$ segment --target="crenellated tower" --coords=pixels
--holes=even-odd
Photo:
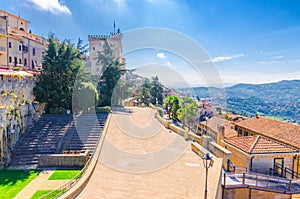
[[[90,57],[89,55],[91,73],[94,74],[101,74],[103,67],[103,65],[97,60],[98,52],[102,52],[104,50],[103,47],[105,43],[105,39],[107,41],[115,56],[119,58],[120,63],[125,63],[125,59],[122,56],[122,39],[123,35],[118,29],[117,33],[112,33],[109,35],[90,35],[88,36]]]

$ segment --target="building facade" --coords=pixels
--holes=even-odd
[[[29,24],[30,22],[20,17],[4,11],[0,9],[0,92],[0,167],[8,164],[12,155],[12,149],[26,129],[35,119],[41,112],[38,104],[34,105],[33,88],[37,79],[38,72],[36,71],[42,68],[42,58],[46,45],[46,40],[39,36],[31,33],[29,29]]]
[[[255,117],[244,120],[236,123],[235,129],[237,130],[239,137],[246,136],[253,136],[260,135],[291,147],[293,147],[298,150],[300,150],[300,126],[298,125],[272,119],[256,115]],[[293,162],[294,166],[293,168],[295,172],[300,173],[300,155],[296,155]]]
[[[242,170],[244,169],[248,171],[259,173],[268,174],[276,174],[280,176],[290,177],[291,173],[287,171],[293,171],[295,166],[293,162],[296,156],[300,155],[299,151],[295,148],[268,138],[259,135],[257,136],[245,136],[233,138],[226,139],[222,141],[222,145],[228,150],[232,152],[231,158],[231,162],[238,168]]]
[[[29,26],[30,22],[27,20],[2,10],[0,10],[0,68],[14,69],[19,70],[40,70],[42,67],[42,57],[44,53],[46,45],[46,40],[39,36],[31,33]]]

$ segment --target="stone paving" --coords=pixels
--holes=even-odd
[[[162,125],[158,125],[152,109],[146,108],[130,108],[130,109],[117,112],[113,114],[95,170],[90,180],[85,188],[77,198],[102,198],[116,199],[123,198],[145,198],[149,199],[166,198],[174,199],[179,198],[191,199],[196,198],[204,198],[205,171],[202,160],[191,150],[189,142],[184,140],[184,138],[166,129]],[[213,167],[209,169],[208,198],[215,198],[217,193],[221,173],[222,159],[215,159]]]
[[[24,189],[19,192],[15,198],[16,199],[30,199],[37,190],[54,190],[58,188],[67,182],[69,181],[67,180],[48,180],[49,177],[53,174],[54,170],[43,170],[40,174],[27,185]]]

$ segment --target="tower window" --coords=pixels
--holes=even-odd
[[[11,42],[8,43],[9,48],[11,48]]]
[[[10,55],[9,59],[9,63],[12,63],[12,57]]]
[[[35,49],[34,47],[32,52],[34,52],[31,54],[35,55]]]
[[[19,51],[23,50],[22,49],[21,45],[19,45]]]

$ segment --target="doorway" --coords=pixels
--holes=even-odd
[[[284,159],[285,158],[274,158],[274,170],[278,175],[283,176]]]

